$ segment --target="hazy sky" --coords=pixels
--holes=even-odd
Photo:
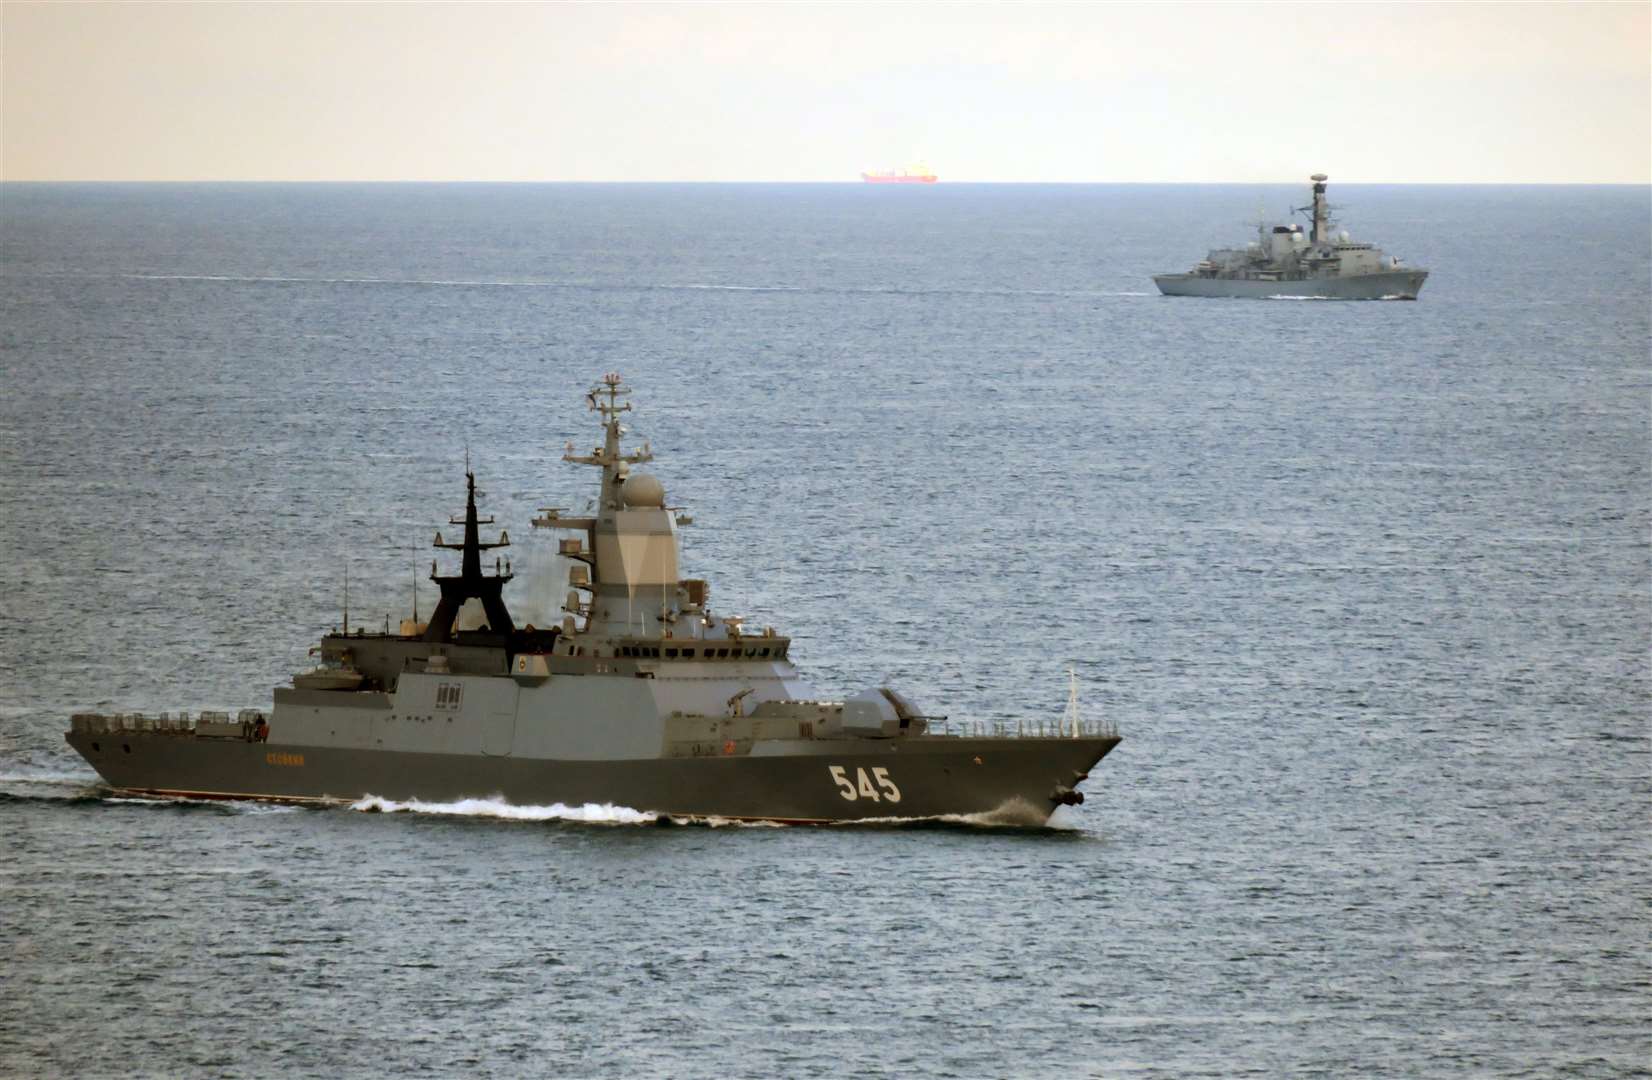
[[[947,181],[1290,181],[1321,168],[1339,181],[1650,182],[1652,173],[1652,3],[1376,4],[268,4],[6,3],[0,6],[0,176],[12,180],[853,180],[862,167],[899,167],[922,159]]]

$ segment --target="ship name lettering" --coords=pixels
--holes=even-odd
[[[867,798],[875,802],[885,801],[896,803],[901,802],[901,792],[889,775],[886,767],[875,767],[869,770],[857,766],[852,780],[845,766],[831,764],[828,768],[833,781],[837,784],[840,797],[847,801],[856,801],[862,798]]]
[[[265,755],[266,764],[277,766],[290,766],[301,767],[305,764],[303,754],[280,752],[270,752]]]

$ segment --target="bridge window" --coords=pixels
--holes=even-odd
[[[665,648],[665,657],[669,659],[678,657],[678,650],[674,648]]]

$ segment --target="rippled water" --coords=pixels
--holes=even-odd
[[[1342,188],[1349,228],[1433,273],[1418,303],[1311,304],[1160,299],[1147,278],[1242,237],[1256,189],[1119,187],[405,186],[3,186],[0,194],[0,870],[0,1075],[41,1075],[1212,1076],[1629,1076],[1652,1059],[1652,854],[1649,850],[1652,538],[1649,200],[1646,188]],[[889,679],[931,710],[993,722],[1059,714],[1068,664],[1080,669],[1086,712],[1116,720],[1126,739],[1049,831],[953,824],[827,829],[664,825],[620,807],[182,805],[111,797],[61,741],[69,711],[256,706],[336,618],[346,564],[354,619],[401,618],[431,530],[461,506],[467,447],[492,511],[515,533],[519,612],[550,611],[559,593],[531,509],[582,502],[587,477],[555,459],[595,431],[578,395],[610,368],[637,386],[635,433],[651,440],[672,501],[691,507],[684,569],[710,578],[717,606],[790,631],[803,670],[833,694]]]

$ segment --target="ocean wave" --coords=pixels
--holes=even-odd
[[[324,276],[128,273],[111,274],[79,273],[52,276],[87,278],[113,277],[125,280],[262,284],[341,285],[447,288],[504,288],[604,292],[681,292],[806,293],[834,296],[924,296],[1017,298],[1028,297],[1149,297],[1156,293],[1136,290],[1105,291],[960,287],[956,286],[916,287],[904,285],[851,285],[829,284],[811,285],[718,283],[562,281],[498,279],[414,279],[365,276]]]
[[[662,289],[680,289],[690,291],[774,292],[801,292],[806,290],[799,286],[767,285],[688,284],[680,285],[657,285],[644,287]]]
[[[801,292],[803,287],[787,285],[696,283],[661,283],[605,284],[582,282],[498,279],[412,279],[365,276],[349,277],[262,275],[176,274],[130,274],[115,275],[128,280],[163,281],[187,281],[260,284],[376,285],[475,288],[501,288],[657,290],[759,292]]]
[[[17,804],[40,803],[67,804],[102,801],[103,793],[99,789],[101,782],[95,777],[40,777],[0,776],[0,803],[13,803]]]
[[[21,784],[50,785],[77,785],[81,787],[100,782],[95,773],[90,770],[62,771],[43,767],[38,770],[0,774],[0,785]]]

